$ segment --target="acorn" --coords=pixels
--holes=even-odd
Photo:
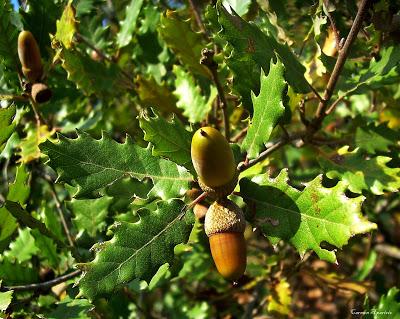
[[[227,199],[223,199],[212,204],[208,209],[205,220],[205,231],[209,239],[211,253],[218,272],[225,278],[232,281],[238,280],[243,274],[246,268],[246,242],[244,236],[244,232],[246,224],[243,212],[235,203]]]
[[[49,101],[52,95],[52,91],[50,90],[46,84],[40,83],[36,83],[32,85],[31,91],[31,95],[34,101],[39,104]]]
[[[224,136],[217,130],[211,127],[203,127],[196,131],[192,138],[191,149],[191,155],[193,164],[198,176],[198,181],[201,189],[218,199],[226,196],[230,194],[237,184],[238,174],[232,150]]]
[[[24,75],[30,83],[34,83],[41,79],[43,72],[43,67],[39,47],[34,37],[30,31],[21,31],[18,37],[18,54],[22,67],[22,71]]]

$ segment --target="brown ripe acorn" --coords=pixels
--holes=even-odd
[[[39,104],[44,103],[50,100],[52,93],[51,91],[46,84],[40,83],[36,83],[32,85],[31,92],[32,99],[37,103]]]
[[[244,237],[244,232],[246,224],[243,211],[234,203],[226,198],[212,204],[208,209],[205,220],[205,232],[209,238],[211,253],[215,264],[219,273],[226,279],[234,281],[240,278],[243,274],[246,268],[246,243]]]
[[[18,37],[18,53],[19,57],[22,67],[22,71],[24,75],[30,83],[34,83],[38,81],[42,77],[43,71],[43,64],[42,66],[40,51],[37,43],[35,39],[30,31],[21,31]]]
[[[203,127],[196,131],[192,138],[191,149],[191,155],[193,164],[198,176],[199,186],[206,192],[214,195],[218,198],[221,198],[231,193],[236,185],[238,174],[232,150],[224,136],[217,130],[211,127]]]

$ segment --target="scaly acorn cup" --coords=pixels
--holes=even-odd
[[[46,84],[40,83],[36,83],[32,85],[31,91],[31,95],[34,101],[39,104],[49,101],[52,95],[52,91],[50,90]]]
[[[42,77],[43,73],[43,66],[41,60],[41,56],[39,48],[37,43],[35,39],[30,31],[21,31],[18,37],[18,54],[22,67],[22,71],[24,75],[30,83],[34,83],[38,81]]]
[[[230,194],[237,184],[238,174],[232,150],[224,136],[217,130],[211,127],[203,127],[196,131],[192,138],[191,151],[192,162],[198,175],[198,181],[201,188],[210,195],[218,199],[226,196]]]
[[[243,211],[234,203],[226,198],[212,204],[208,209],[205,220],[205,231],[209,239],[211,253],[215,264],[219,273],[226,279],[234,281],[240,278],[243,274],[246,268],[246,242],[244,238],[244,232],[246,224]]]

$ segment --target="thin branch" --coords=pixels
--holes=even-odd
[[[284,138],[285,139],[289,139],[290,137],[290,136],[286,128],[285,128],[283,124],[279,124],[279,126],[283,132]]]
[[[326,110],[325,114],[328,115],[333,112],[333,111],[336,107],[346,96],[347,95],[343,95],[341,96],[333,103],[331,105],[327,111]]]
[[[39,130],[41,123],[44,123],[47,127],[51,128],[50,127],[48,123],[43,117],[38,108],[36,103],[30,95],[29,100],[31,105],[34,112],[37,125],[38,129],[38,133],[39,135]]]
[[[248,128],[247,126],[241,130],[238,134],[231,138],[231,142],[234,143],[238,142],[238,141],[244,137],[247,132]]]
[[[226,138],[229,142],[230,138],[229,120],[227,112],[227,106],[228,106],[223,87],[219,79],[218,72],[218,65],[213,59],[214,51],[206,48],[202,50],[202,57],[200,61],[201,64],[206,66],[210,71],[214,82],[217,88],[218,94],[221,104],[222,116],[224,125],[225,135]]]
[[[58,239],[56,235],[49,229],[47,228],[45,224],[31,216],[28,212],[23,209],[19,203],[14,202],[10,201],[6,201],[5,206],[10,213],[18,220],[21,225],[28,227],[32,229],[36,229],[42,234],[52,239],[56,244],[60,248],[68,248],[65,243]]]
[[[274,143],[274,144],[265,150],[265,151],[261,152],[257,158],[250,160],[245,162],[239,163],[237,169],[241,172],[253,166],[259,162],[260,162],[266,158],[271,154],[285,145],[291,142],[300,138],[305,134],[303,133],[298,133],[300,134],[295,134],[287,138],[283,138]]]
[[[305,101],[306,100],[302,99],[299,104],[299,108],[300,118],[303,124],[304,124],[307,128],[310,123],[308,119],[306,118],[305,105]]]
[[[83,43],[98,54],[101,58],[110,62],[111,63],[115,63],[115,61],[111,58],[105,54],[98,48],[91,43],[88,39],[81,34],[80,33],[76,33],[75,36],[76,37],[78,41]],[[129,73],[122,69],[120,69],[120,71],[129,81],[129,83],[133,83],[133,78]]]
[[[198,203],[205,199],[208,195],[207,192],[203,192],[198,196],[189,204],[184,206],[182,209],[181,213],[185,213],[188,210],[192,208]]]
[[[70,233],[69,228],[67,224],[65,219],[64,214],[62,207],[62,205],[55,190],[55,186],[51,186],[51,192],[56,204],[56,208],[59,214],[62,224],[68,240],[70,246],[74,248],[74,244]]]
[[[42,175],[42,176],[48,183],[49,184],[51,193],[55,202],[57,211],[64,229],[64,231],[68,240],[70,246],[74,248],[74,243],[71,236],[67,223],[64,216],[64,213],[60,199],[58,197],[54,184],[53,180],[48,176],[46,175]]]
[[[145,318],[151,314],[147,314],[144,310],[139,304],[137,299],[134,295],[129,289],[128,287],[124,287],[122,291],[127,298],[134,304],[137,309],[143,316],[143,318]]]
[[[195,4],[195,0],[188,0],[189,3],[195,18],[197,24],[202,34],[208,39],[208,36],[207,31],[205,28],[202,20],[200,11],[196,3]]]
[[[77,270],[70,273],[56,278],[45,282],[32,284],[23,285],[15,286],[5,286],[0,288],[0,290],[5,291],[6,291],[12,290],[17,291],[42,290],[47,289],[56,285],[62,282],[64,282],[77,276],[81,274],[82,272],[81,270]]]
[[[313,135],[319,129],[326,114],[327,105],[331,98],[333,94],[334,89],[336,85],[340,75],[343,67],[348,56],[350,48],[362,26],[363,18],[367,10],[367,6],[371,0],[362,0],[358,10],[357,14],[343,47],[340,51],[335,65],[329,80],[326,88],[324,92],[323,100],[319,104],[312,125],[309,126],[309,136]]]
[[[324,100],[322,97],[314,87],[307,81],[307,83],[310,88],[315,95],[317,99],[321,102],[325,101]]]
[[[27,96],[21,95],[14,95],[4,94],[0,94],[0,100],[11,100],[15,102],[25,102],[29,101],[29,98]]]
[[[337,139],[331,139],[322,137],[314,136],[313,137],[311,141],[312,144],[320,145],[324,146],[325,145],[333,145],[337,146],[344,145],[348,144],[350,139],[349,137],[345,138]]]

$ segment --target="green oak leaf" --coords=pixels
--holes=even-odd
[[[180,112],[176,105],[176,99],[172,93],[168,88],[165,83],[159,84],[155,81],[154,77],[146,78],[138,74],[135,80],[135,89],[138,94],[143,106],[152,107],[163,113],[174,113],[179,114]]]
[[[38,282],[39,278],[38,270],[29,266],[25,264],[21,264],[17,262],[11,262],[5,255],[1,255],[5,257],[0,262],[0,278],[2,278],[4,285],[24,285],[32,283]]]
[[[380,124],[376,127],[372,122],[371,124],[357,128],[355,138],[355,144],[360,148],[366,151],[370,154],[374,154],[377,152],[388,152],[390,147],[395,145],[399,145],[400,137],[400,133],[396,131],[391,129],[385,124]]]
[[[350,76],[342,77],[338,84],[337,88],[340,92],[339,95],[358,94],[371,91],[372,90],[376,90],[388,84],[398,83],[400,78],[400,45],[384,47],[380,50],[380,59],[376,60],[374,57],[370,62],[368,68],[358,70]]]
[[[20,142],[20,138],[18,132],[14,131],[8,139],[3,148],[3,149],[0,153],[0,158],[9,159],[13,156],[14,156],[14,151],[17,147],[17,146]]]
[[[179,119],[173,118],[169,121],[162,117],[157,115],[153,117],[150,117],[143,113],[139,119],[139,124],[144,133],[144,140],[149,142],[153,145],[152,154],[155,156],[159,156],[167,158],[175,163],[184,167],[190,172],[195,173],[191,159],[191,146],[192,132],[187,131]]]
[[[210,73],[206,67],[200,64],[201,52],[203,48],[203,39],[200,33],[195,33],[191,28],[190,20],[182,21],[174,11],[167,11],[166,14],[162,15],[160,19],[160,25],[158,31],[161,36],[169,48],[175,53],[182,64],[188,66],[192,72],[205,76],[210,78]]]
[[[369,312],[374,315],[366,318],[382,319],[390,317],[392,319],[400,319],[400,304],[399,299],[400,293],[399,295],[400,290],[396,287],[392,287],[386,294],[381,296],[379,303]]]
[[[24,29],[30,31],[34,36],[39,46],[43,60],[47,60],[52,51],[47,48],[51,45],[51,40],[48,34],[55,34],[57,30],[57,25],[55,22],[61,15],[64,8],[61,4],[53,1],[31,1],[27,7],[25,8],[20,7],[19,12],[22,18]]]
[[[50,160],[49,165],[59,173],[58,180],[79,187],[74,197],[82,197],[90,195],[94,192],[99,190],[126,176],[130,176],[140,180],[148,178],[153,181],[154,186],[148,195],[160,197],[164,199],[183,195],[188,188],[192,177],[184,168],[164,159],[153,157],[150,145],[145,149],[135,144],[128,135],[123,144],[116,142],[104,133],[100,140],[94,139],[86,132],[78,132],[78,139],[69,139],[59,134],[59,143],[47,141],[40,146],[42,151],[47,154]]]
[[[143,8],[143,17],[140,21],[140,27],[138,30],[139,34],[143,34],[143,35],[150,32],[155,32],[159,23],[160,18],[160,14],[159,10],[157,6],[153,6],[149,5]]]
[[[95,237],[97,233],[103,231],[106,225],[106,218],[108,214],[108,210],[113,198],[105,196],[100,198],[94,199],[87,199],[81,200],[73,199],[70,204],[70,205],[75,216],[76,217],[72,220],[79,231],[78,238],[85,230],[91,237]]]
[[[57,58],[61,60],[61,65],[67,73],[67,78],[76,85],[77,88],[83,90],[86,95],[97,94],[101,96],[105,96],[111,93],[116,94],[115,92],[129,87],[122,83],[122,78],[119,67],[114,64],[107,65],[93,60],[87,55],[75,50],[70,50],[63,48],[59,48],[57,52]]]
[[[7,200],[4,205],[7,210],[16,218],[21,225],[25,226],[38,231],[40,233],[54,240],[60,247],[65,248],[65,244],[61,241],[58,238],[55,234],[46,227],[46,225],[34,217],[22,207],[19,203]]]
[[[14,182],[9,185],[9,191],[7,196],[7,200],[17,202],[23,206],[29,196],[30,190],[29,181],[30,175],[24,164],[17,167],[16,176]],[[0,242],[7,238],[13,234],[17,227],[17,221],[4,205],[3,207],[0,208]]]
[[[38,127],[34,126],[28,128],[27,136],[23,139],[22,139],[18,145],[21,150],[17,153],[20,157],[19,162],[26,164],[30,162],[40,158],[42,155],[38,146],[45,141],[53,135],[55,131],[53,130],[49,131],[49,129],[46,125],[42,125]]]
[[[140,219],[137,223],[117,222],[112,228],[114,235],[110,241],[97,244],[92,248],[96,253],[96,257],[92,262],[79,265],[84,272],[79,282],[80,294],[92,299],[98,295],[112,292],[118,287],[135,279],[150,281],[164,263],[172,263],[174,259],[174,247],[179,244],[187,242],[194,222],[193,214],[180,212],[185,207],[183,201],[176,199],[165,201],[158,201],[156,210],[151,211],[145,208],[138,211]]]
[[[117,42],[118,48],[122,48],[129,44],[132,38],[132,34],[136,27],[136,22],[143,4],[143,0],[131,0],[130,4],[126,8],[126,14],[124,20],[120,22],[120,29],[117,35]]]
[[[40,216],[47,229],[51,229],[52,233],[54,236],[53,240],[58,241],[56,240],[63,241],[65,240],[65,234],[60,221],[59,216],[56,212],[56,207],[49,207],[46,203],[42,203],[41,207]]]
[[[321,185],[322,176],[320,175],[306,185],[302,191],[294,188],[288,184],[288,171],[283,169],[275,179],[271,178],[266,174],[259,175],[249,179],[245,178],[240,181],[240,190],[245,202],[255,204],[256,214],[256,221],[264,234],[268,237],[272,244],[276,244],[281,240],[290,242],[303,257],[307,250],[313,250],[322,259],[331,262],[336,262],[335,252],[321,247],[321,243],[326,242],[339,248],[346,244],[350,237],[376,229],[376,224],[370,222],[361,215],[361,205],[365,197],[347,198],[344,193],[347,184],[340,182],[333,188],[326,188]]]
[[[18,15],[13,9],[9,1],[0,1],[0,35],[1,33],[0,42],[0,79],[2,74],[5,78],[6,82],[11,82],[16,88],[18,85],[18,77],[16,73],[20,66],[20,63],[18,59],[17,48],[17,42],[18,34],[23,28],[23,26]]]
[[[5,256],[10,259],[14,259],[21,263],[30,260],[33,255],[37,254],[39,250],[35,244],[35,239],[31,234],[31,230],[27,228],[22,230],[18,228],[18,236],[15,241],[10,244],[9,250],[4,252]]]
[[[241,146],[241,150],[247,153],[248,158],[253,158],[257,157],[268,141],[273,130],[285,113],[285,108],[282,101],[287,88],[287,84],[284,78],[284,67],[279,58],[275,65],[271,59],[269,73],[266,77],[261,69],[261,79],[260,77],[261,86],[259,95],[257,97],[252,91],[253,111],[253,116],[250,122],[247,134]]]
[[[79,18],[85,15],[87,15],[93,12],[91,11],[96,9],[96,0],[80,0],[76,5],[76,16]]]
[[[126,211],[131,203],[133,199],[141,198],[142,199],[146,198],[148,193],[152,189],[153,185],[150,180],[144,181],[140,181],[136,179],[130,177],[126,177],[116,181],[105,189],[105,194],[113,198],[113,202],[110,206],[110,210],[119,212]]]
[[[400,187],[400,168],[391,168],[386,165],[392,158],[384,156],[378,156],[369,158],[363,155],[359,148],[351,152],[348,151],[348,146],[344,146],[333,154],[322,153],[317,157],[321,167],[325,170],[327,177],[332,179],[337,178],[341,180],[348,185],[349,190],[355,193],[360,193],[365,190],[377,195],[381,195],[385,191],[396,192]]]
[[[229,13],[220,2],[217,3],[218,17],[218,21],[222,28],[218,35],[229,43],[233,50],[226,60],[228,66],[232,71],[234,76],[233,89],[241,95],[243,104],[246,108],[251,109],[251,91],[258,95],[260,88],[260,79],[261,67],[266,74],[269,72],[270,62],[277,54],[285,67],[285,77],[290,86],[297,92],[304,93],[311,91],[304,77],[305,68],[300,63],[287,45],[279,43],[272,35],[265,34],[254,24],[250,24],[238,16],[235,12]]]
[[[248,12],[250,4],[251,4],[251,0],[224,0],[223,3],[223,5],[227,8],[231,7],[239,16],[243,16],[244,15]]]
[[[57,306],[55,310],[46,316],[47,319],[87,319],[94,318],[90,314],[90,310],[94,308],[92,304],[88,300],[84,299],[71,299],[70,297],[66,297],[61,301],[56,304]]]
[[[57,269],[60,261],[60,257],[57,251],[57,247],[53,240],[48,237],[43,235],[37,228],[31,231],[35,241],[35,245],[37,246],[38,250],[38,254],[41,258],[44,265],[48,265],[54,269]]]
[[[12,291],[0,292],[0,312],[2,312],[6,310],[10,304],[12,300],[13,291],[11,290]],[[0,279],[0,288],[1,286],[2,281]]]
[[[173,93],[178,100],[176,105],[183,110],[183,114],[188,118],[190,123],[197,123],[202,121],[206,118],[208,113],[211,109],[212,103],[217,95],[217,89],[213,86],[211,86],[208,98],[202,94],[200,87],[196,85],[195,80],[190,73],[185,71],[183,67],[175,65],[174,64],[173,71],[176,77],[175,84],[175,90]]]
[[[54,42],[54,39],[62,43],[65,48],[70,49],[73,45],[74,36],[77,31],[77,22],[75,19],[76,10],[72,4],[72,0],[70,0],[64,9],[61,18],[56,22],[57,30],[53,40]]]
[[[12,123],[16,112],[16,108],[14,104],[9,107],[4,109],[0,108],[0,128],[1,126],[0,135],[0,149],[2,149],[4,144],[15,130],[15,123]]]

